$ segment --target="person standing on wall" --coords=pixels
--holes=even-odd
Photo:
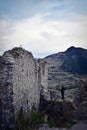
[[[65,98],[64,96],[66,95],[64,95],[65,87],[62,86],[61,89],[61,97],[63,101]]]

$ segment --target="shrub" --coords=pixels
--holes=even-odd
[[[77,123],[75,120],[69,120],[71,121],[67,121],[64,125],[64,127],[69,128],[73,125]]]
[[[15,124],[15,130],[29,130],[35,128],[40,124],[41,124],[45,123],[44,118],[45,115],[44,112],[40,112],[33,108],[32,108],[31,112],[30,110],[25,114],[27,115],[24,115],[22,110],[21,109],[17,117]]]

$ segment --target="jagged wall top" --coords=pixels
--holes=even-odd
[[[23,54],[30,55],[33,59],[33,57],[32,53],[26,50],[21,47],[16,47],[12,49],[7,51],[2,55],[5,57],[9,55],[7,54],[12,55],[13,58],[17,58],[21,55]]]

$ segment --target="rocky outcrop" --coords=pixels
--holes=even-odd
[[[87,122],[87,81],[80,81],[80,85],[78,89],[78,91],[75,97],[74,102],[76,106],[76,112],[75,110],[76,115],[75,113],[75,118],[78,120],[86,120]]]
[[[12,84],[13,80],[12,82],[13,77],[12,79],[13,75],[12,73],[13,69],[13,58],[11,59],[10,57],[11,63],[8,58],[8,60],[6,60],[6,58],[1,57],[0,60],[0,129],[3,130],[7,128],[8,130],[10,125],[10,129],[11,128],[13,127],[14,117],[14,113],[13,98],[13,82]]]
[[[48,87],[52,89],[59,90],[63,85],[66,88],[70,88],[70,87],[72,88],[76,86],[78,87],[79,85],[80,80],[86,80],[87,78],[87,50],[82,48],[71,47],[69,48],[64,52],[60,52],[55,54],[50,55],[45,58],[48,64]],[[73,93],[77,90],[76,89],[72,90],[74,89],[69,89],[69,92],[68,90],[64,93],[66,93],[66,96],[71,97],[73,98],[75,95],[75,93]],[[55,91],[55,95],[57,92],[59,96],[60,94],[61,93],[57,91],[56,93]]]
[[[38,73],[39,75],[38,79],[40,83],[39,83],[41,87],[40,87],[43,92],[45,93],[43,94],[46,94],[48,90],[48,86],[47,88],[48,84],[48,67],[47,63],[45,59],[40,59],[38,60],[39,68],[39,72]],[[44,90],[42,90],[42,89],[43,89]]]
[[[22,109],[25,114],[33,105],[34,105],[37,109],[39,105],[40,91],[40,90],[43,85],[44,91],[47,91],[47,65],[45,61],[43,60],[36,61],[33,57],[31,53],[21,48],[13,48],[13,49],[6,52],[4,54],[1,58],[0,56],[0,122],[1,130],[6,130],[12,128],[14,123],[14,120],[21,109]]]
[[[47,116],[47,122],[48,124],[51,123],[53,124],[53,126],[59,127],[64,125],[65,123],[73,120],[74,118],[74,109],[75,109],[72,103],[72,102],[65,100],[57,101],[53,101],[49,100],[49,101],[43,98],[45,97],[41,96],[40,101],[40,111],[43,111]]]
[[[87,64],[87,50],[82,48],[71,47],[67,49],[64,53],[66,54],[66,58],[65,58],[63,63],[61,67],[64,71],[71,72],[75,74],[79,74],[82,75],[87,74],[87,66],[86,68]]]

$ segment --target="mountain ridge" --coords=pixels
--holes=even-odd
[[[56,58],[61,59],[63,63],[62,64],[60,67],[62,69],[64,70],[62,71],[65,71],[78,74],[87,74],[87,66],[86,68],[87,64],[87,49],[85,49],[78,47],[71,46],[71,47],[66,50],[66,51],[53,54],[46,57],[45,56],[46,59],[51,58]]]
[[[71,47],[67,49],[67,50],[63,52],[59,52],[52,55],[50,55],[46,57],[45,58],[48,64],[48,80],[49,88],[55,88],[57,85],[57,88],[63,85],[63,86],[70,87],[76,86],[78,85],[79,87],[80,80],[85,80],[86,82],[87,78],[87,49],[82,48],[78,47],[75,47],[71,46]]]

